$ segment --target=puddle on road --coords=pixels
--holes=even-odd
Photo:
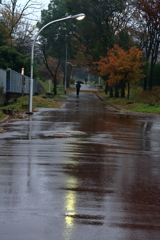
[[[7,132],[1,134],[0,174],[1,206],[1,218],[5,223],[6,228],[0,227],[0,231],[5,237],[5,230],[15,239],[20,239],[25,233],[26,239],[51,239],[66,240],[87,239],[117,240],[139,240],[150,239],[159,240],[160,232],[160,163],[159,159],[160,153],[160,121],[159,116],[127,114],[119,113],[106,108],[93,94],[81,93],[78,100],[73,94],[63,109],[55,110],[44,110],[32,116],[30,121],[23,121],[12,124],[3,124],[3,127]],[[65,137],[57,137],[64,134]]]

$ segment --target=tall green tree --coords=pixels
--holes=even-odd
[[[81,12],[85,13],[86,17],[81,24],[77,25],[77,30],[75,33],[75,38],[85,46],[84,51],[84,55],[92,55],[94,60],[98,60],[100,56],[103,56],[106,52],[106,48],[112,48],[115,42],[115,36],[123,26],[122,20],[123,21],[121,13],[122,14],[125,8],[126,0],[70,0],[66,0],[68,9],[71,14],[76,14],[77,12]]]
[[[71,24],[71,20],[68,20],[70,21],[56,23],[51,25],[46,28],[41,32],[39,40],[40,42],[40,46],[43,52],[45,52],[46,58],[50,57],[55,58],[58,60],[54,63],[57,63],[57,69],[55,66],[55,73],[53,73],[54,77],[54,94],[56,94],[56,71],[58,71],[58,67],[61,67],[65,75],[65,69],[64,64],[65,66],[66,50],[66,45],[68,52],[67,50],[68,59],[70,59],[72,54],[72,51],[70,45],[71,36],[70,35],[70,29],[69,25]],[[45,25],[50,22],[54,20],[60,19],[65,17],[68,15],[66,5],[66,1],[64,0],[51,0],[47,10],[42,10],[41,15],[41,19],[42,20],[37,23],[38,28],[40,29]]]
[[[31,0],[26,0],[23,5],[20,2],[20,0],[9,0],[4,2],[0,9],[1,20],[0,23],[0,32],[1,40],[0,44],[2,45],[6,45],[12,47],[13,47],[23,54],[30,55],[31,42],[32,42],[35,29],[35,27],[33,23],[29,17],[29,13],[31,12],[33,13],[37,8],[37,11],[40,7],[40,5],[37,1]]]
[[[127,51],[130,47],[135,46],[135,43],[129,34],[130,33],[126,30],[128,29],[122,29],[122,31],[121,29],[117,35],[116,33],[115,40],[115,44],[119,45],[120,47]]]
[[[77,30],[73,31],[74,41],[72,41],[73,45],[77,52],[76,59],[78,63],[88,71],[98,77],[98,73],[94,62],[100,60],[100,56],[105,56],[107,49],[111,49],[115,43],[116,43],[123,47],[125,44],[126,51],[131,45],[129,35],[127,35],[126,24],[126,0],[87,0],[89,1],[81,0],[66,0],[68,9],[71,14],[75,14],[78,12],[83,12],[86,16],[84,20],[80,23],[76,23],[75,28]]]
[[[51,25],[44,29],[41,33],[41,37],[39,38],[41,45],[41,47],[45,49],[48,53],[49,54],[56,58],[59,58],[59,56],[64,56],[65,54],[65,45],[66,39],[69,34],[67,27],[67,24],[64,22],[59,22],[61,23],[56,23]],[[41,20],[37,23],[37,27],[40,29],[41,28],[48,23],[54,20],[66,17],[67,10],[66,7],[66,1],[64,0],[51,0],[49,4],[47,9],[41,11]]]
[[[160,43],[159,39],[160,37],[160,1],[158,0],[129,0],[130,4],[132,8],[132,20],[130,26],[130,32],[139,45],[142,50],[144,51],[145,57],[149,64],[150,65],[149,82],[148,86],[151,91],[153,86],[154,68],[157,61]],[[147,82],[145,77],[144,82],[144,90],[148,89],[147,88]]]
[[[68,58],[74,58],[74,55],[78,52],[82,53],[88,61],[88,66],[93,64],[89,59],[95,60],[99,60],[99,57],[105,54],[107,48],[111,48],[115,42],[115,36],[124,25],[124,19],[122,18],[122,14],[126,6],[126,0],[60,0],[51,0],[47,10],[43,10],[41,16],[41,20],[38,24],[39,28],[43,26],[48,22],[53,20],[59,18],[66,16],[66,14],[72,15],[77,14],[81,12],[85,13],[86,17],[83,21],[78,21],[74,20],[61,23],[53,25],[44,30],[41,34],[41,45],[44,45],[54,57],[58,57],[59,54],[64,55],[65,51],[64,46],[65,48],[64,41],[69,43]]]
[[[6,46],[1,46],[0,49],[0,68],[4,69],[5,71],[8,67],[9,68],[16,71],[20,73],[22,68],[25,68],[25,74],[28,75],[29,73],[29,62],[24,55],[18,52],[17,51],[16,49]]]

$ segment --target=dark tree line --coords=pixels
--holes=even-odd
[[[42,31],[36,45],[39,49],[35,56],[38,66],[40,66],[44,63],[47,64],[47,58],[53,58],[54,64],[58,64],[57,66],[63,73],[65,68],[66,46],[67,43],[67,59],[72,63],[78,67],[82,67],[93,74],[98,75],[94,62],[99,61],[101,56],[106,56],[106,52],[116,44],[126,51],[133,46],[137,46],[144,54],[144,60],[147,62],[145,70],[146,75],[143,86],[144,90],[148,88],[151,90],[154,84],[154,74],[158,57],[160,38],[160,4],[159,0],[73,0],[51,0],[47,9],[41,11],[41,20],[36,24],[39,29],[49,22],[58,19],[62,18],[68,15],[73,15],[83,12],[86,16],[83,21],[71,20],[65,22],[53,24]],[[29,72],[28,64],[30,56],[31,46],[35,32],[37,31],[27,19],[28,10],[39,8],[39,3],[32,0],[26,1],[26,5],[22,7],[17,0],[9,0],[0,10],[3,21],[0,22],[0,42],[1,52],[8,51],[13,48],[17,52],[18,59],[25,59],[23,64]],[[56,85],[56,72],[54,72],[56,66],[52,69],[45,65],[54,77],[55,87]],[[8,58],[3,57],[0,67],[5,66],[5,61],[9,62]],[[23,54],[21,58],[19,54]],[[105,79],[107,80],[107,75]]]

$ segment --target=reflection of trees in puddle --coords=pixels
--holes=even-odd
[[[110,135],[112,139],[115,138],[119,138],[118,139],[127,137],[130,135],[130,139],[132,142],[132,139],[137,128],[136,116],[132,116],[127,114],[121,114],[112,112],[108,112],[107,110],[104,111],[104,105],[102,111],[101,107],[98,111],[96,107],[95,109],[97,110],[89,112],[89,109],[87,114],[84,113],[80,120],[79,121],[79,125],[75,126],[79,131],[83,131],[89,134],[90,135],[103,133],[107,134],[106,133]],[[98,134],[97,137],[98,139]]]
[[[94,225],[96,226],[103,225],[104,216],[97,214],[100,211],[97,211],[101,204],[99,200],[98,204],[97,204],[96,208],[93,203],[95,200],[93,195],[98,193],[97,192],[95,188],[90,186],[90,190],[85,186],[84,186],[82,181],[81,180],[79,175],[73,174],[67,165],[65,168],[68,176],[67,181],[66,188],[62,189],[65,191],[65,223],[64,236],[66,240],[70,239],[75,230],[77,224]],[[75,172],[79,171],[79,168],[77,164],[75,169],[71,169]]]
[[[100,145],[96,145],[88,144],[81,144],[78,142],[71,146],[73,147],[72,151],[77,153],[69,156],[69,163],[63,166],[63,170],[67,176],[67,180],[66,187],[62,189],[65,191],[65,220],[66,232],[67,236],[72,233],[73,230],[77,224],[98,225],[104,225],[105,212],[103,215],[98,213],[102,213],[104,201],[106,201],[106,197],[109,196],[109,197],[113,194],[113,190],[112,185],[114,180],[114,176],[116,169],[115,162],[113,165],[109,160],[109,163],[105,162],[104,158],[105,152],[105,147]]]
[[[160,164],[158,151],[159,141],[157,137],[158,132],[156,132],[153,122],[147,122],[143,121],[142,123],[140,122],[138,131],[136,132],[135,143],[135,149],[134,154],[131,154],[125,157],[122,162],[123,166],[122,170],[117,177],[117,187],[119,190],[117,196],[118,201],[122,203],[124,213],[123,218],[118,218],[114,224],[114,226],[126,229],[126,239],[135,240],[135,239],[140,240],[145,238],[150,239],[159,239],[159,231],[160,227],[159,223],[160,213],[160,209],[159,205],[160,199],[160,190],[159,186],[160,182]]]
[[[75,230],[77,224],[82,224],[103,225],[107,218],[106,214],[110,213],[110,218],[116,215],[117,218],[115,223],[119,227],[129,229],[125,235],[129,234],[126,239],[141,240],[142,236],[141,233],[137,239],[133,233],[132,229],[141,229],[143,233],[147,222],[147,210],[152,219],[156,215],[156,207],[158,214],[155,220],[158,220],[159,212],[158,203],[153,201],[157,197],[156,192],[159,193],[154,176],[153,170],[154,158],[141,152],[151,150],[150,140],[152,141],[150,133],[153,125],[149,122],[145,124],[137,121],[139,117],[127,114],[115,113],[106,110],[93,100],[92,104],[88,108],[87,102],[79,100],[71,103],[73,111],[55,111],[53,115],[54,129],[56,129],[57,123],[65,133],[69,125],[71,131],[87,133],[82,136],[71,138],[63,145],[63,152],[66,145],[67,156],[65,159],[66,164],[61,165],[61,170],[67,177],[66,182],[64,182],[62,188],[64,190],[65,204],[64,202],[65,214],[64,234],[66,240],[71,238],[70,237]],[[148,223],[154,223],[150,219]],[[47,129],[51,130],[49,124]],[[108,200],[114,202],[109,204]],[[150,224],[150,228],[155,225]],[[159,182],[159,178],[157,178],[157,183]],[[153,207],[153,213],[150,211]],[[108,209],[110,205],[112,209]],[[107,209],[105,213],[104,209]]]
[[[120,188],[120,200],[123,204],[124,217],[116,221],[116,226],[127,229],[126,234],[127,234],[126,239],[135,240],[135,239],[140,240],[144,238],[149,239],[159,239],[159,231],[160,227],[159,225],[160,209],[159,205],[160,199],[160,191],[159,186],[160,178],[155,178],[152,173],[152,169],[151,166],[145,166],[149,160],[145,159],[143,164],[140,159],[135,160],[142,163],[138,164],[136,168],[131,170],[134,173],[129,172],[124,174],[123,177]],[[140,164],[144,168],[140,169]]]
[[[142,150],[146,151],[150,151],[151,150],[151,146],[150,131],[151,130],[153,123],[151,122],[143,122],[142,127],[142,136],[141,134],[142,138]]]
[[[79,224],[103,225],[105,221],[109,221],[109,215],[103,210],[108,209],[106,206],[108,201],[109,206],[114,206],[110,203],[114,198],[114,189],[115,179],[119,166],[119,162],[118,155],[121,149],[125,148],[126,140],[128,144],[128,135],[132,141],[133,134],[128,131],[124,131],[125,127],[130,128],[134,131],[134,126],[136,129],[135,117],[122,116],[104,111],[104,105],[103,110],[95,108],[95,112],[87,110],[87,114],[84,113],[78,121],[78,125],[73,125],[73,129],[80,132],[86,132],[87,134],[81,138],[76,139],[77,141],[70,142],[74,154],[70,154],[69,163],[63,166],[63,171],[67,174],[68,182],[63,190],[66,192],[65,199],[65,205],[66,211],[65,218],[66,234],[71,234],[76,225]],[[73,115],[78,114],[73,111]],[[69,184],[74,182],[76,184]],[[75,119],[74,115],[73,119]]]
[[[160,127],[159,120],[157,122],[155,117],[155,119],[151,117],[149,120],[148,118],[146,122],[144,118],[144,120],[141,125],[140,134],[140,138],[139,143],[141,147],[141,150],[148,152],[151,152],[152,150],[152,155],[157,153],[159,156],[160,146],[159,137],[160,131]]]

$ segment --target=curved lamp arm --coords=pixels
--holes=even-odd
[[[68,20],[70,19],[74,19],[74,18],[78,20],[82,20],[85,16],[85,14],[83,13],[79,13],[81,14],[67,16],[67,17],[55,20],[52,21],[43,26],[34,37],[33,44],[32,42],[31,58],[31,62],[30,77],[30,81],[29,98],[29,110],[28,114],[32,114],[32,104],[33,88],[33,73],[34,57],[34,51],[35,43],[37,39],[37,38],[41,32],[43,30],[47,27],[55,23]]]

